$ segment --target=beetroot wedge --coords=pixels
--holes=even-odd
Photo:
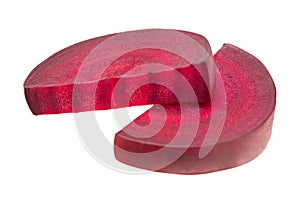
[[[185,87],[179,84],[174,74],[179,73],[185,78],[194,91],[199,102],[205,102],[209,101],[209,88],[212,84],[214,75],[209,63],[209,58],[211,54],[210,46],[204,37],[190,32],[158,29],[145,30],[126,32],[120,34],[103,36],[85,41],[66,48],[53,55],[37,66],[29,75],[24,84],[25,93],[26,99],[31,110],[35,115],[44,114],[76,112],[98,110],[148,104],[170,104],[179,102],[177,97],[171,92],[175,89],[179,90],[177,95],[183,97],[184,101],[190,101],[189,97],[186,93]],[[112,98],[113,92],[120,79],[122,79],[121,94],[118,93],[118,103],[115,103]],[[146,83],[148,84],[135,88],[134,94],[130,94],[127,90],[140,83]],[[184,57],[193,58],[197,56],[201,58],[192,63]],[[140,66],[147,66],[141,69],[132,72],[132,70]],[[158,65],[154,69],[149,65]],[[162,65],[170,68],[161,68]]]
[[[116,135],[114,145],[115,157],[120,161],[129,165],[149,170],[163,172],[181,174],[199,174],[222,170],[238,166],[250,161],[260,154],[266,146],[270,136],[274,114],[276,95],[275,87],[273,81],[268,72],[261,62],[253,56],[242,50],[234,46],[226,44],[214,57],[218,69],[219,69],[221,77],[217,77],[223,81],[226,94],[226,116],[224,126],[222,131],[216,142],[205,139],[208,135],[219,129],[222,123],[218,123],[210,124],[212,114],[210,102],[201,106],[199,114],[192,111],[196,109],[194,105],[156,105],[135,120]],[[199,120],[199,125],[195,134],[191,132],[190,128],[196,121],[194,120]],[[202,156],[198,153],[204,148],[211,148],[211,150],[206,156]],[[188,140],[192,141],[190,146],[182,145]],[[190,112],[184,117],[182,112],[183,109]],[[181,135],[176,135],[179,129],[181,129]],[[153,130],[159,130],[155,133],[151,132]],[[219,110],[220,114],[225,110]],[[206,131],[210,128],[211,132]]]

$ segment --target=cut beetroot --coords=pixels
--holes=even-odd
[[[182,174],[198,174],[211,172],[230,168],[238,166],[250,161],[260,154],[266,146],[270,136],[273,121],[276,97],[275,87],[273,81],[268,72],[261,62],[253,56],[242,50],[231,45],[225,45],[214,57],[218,69],[219,69],[226,93],[226,120],[221,134],[216,143],[208,141],[204,142],[209,125],[213,131],[221,127],[219,123],[209,124],[211,117],[211,105],[208,103],[200,107],[200,114],[193,112],[195,105],[163,105],[155,105],[150,109],[127,126],[115,136],[115,157],[120,161],[129,165],[149,170],[162,172]],[[191,133],[189,128],[196,120],[199,120],[199,127],[195,136]],[[205,157],[199,157],[199,151],[204,148],[203,144],[212,149]],[[148,124],[161,130],[154,135],[147,127]],[[180,140],[183,143],[191,138],[194,140],[190,146],[180,145]],[[189,112],[182,122],[182,107]],[[179,136],[175,136],[180,126],[182,126],[184,133]],[[174,145],[170,145],[170,142],[176,137],[178,142]],[[175,158],[178,157],[173,163],[169,158]],[[164,122],[163,127],[160,127],[162,122]],[[225,112],[220,109],[220,113]]]
[[[27,78],[24,85],[26,99],[33,115],[89,111],[140,105],[155,104],[152,108],[133,121],[116,135],[114,143],[115,156],[117,160],[132,166],[154,171],[183,174],[198,174],[211,172],[239,166],[251,160],[260,154],[266,146],[271,133],[276,100],[276,93],[274,83],[268,72],[261,62],[253,56],[242,50],[231,45],[225,45],[212,59],[209,45],[205,37],[192,33],[183,31],[156,29],[150,29],[109,35],[85,41],[66,48],[48,58],[34,69]],[[215,63],[220,73],[215,73]]]
[[[213,70],[209,66],[209,59],[211,52],[208,42],[204,37],[190,32],[169,30],[151,29],[145,30],[128,32],[120,34],[125,35],[122,40],[118,37],[109,42],[106,42],[116,35],[109,35],[85,41],[69,47],[53,55],[37,66],[30,74],[25,81],[24,86],[26,99],[31,110],[35,115],[44,114],[76,112],[106,109],[149,104],[170,104],[179,102],[177,97],[171,92],[175,89],[182,88],[177,94],[189,103],[189,98],[184,87],[178,84],[174,74],[178,72],[187,80],[195,92],[199,102],[205,102],[209,101],[209,93],[207,83],[213,83]],[[169,70],[140,70],[128,76],[122,77],[125,74],[137,66],[154,63],[169,66]],[[195,53],[204,58],[198,63],[191,63],[174,52],[168,51],[171,48],[183,49],[185,55],[193,57]],[[118,95],[119,103],[112,103],[112,93],[121,77],[123,82],[123,94]],[[128,103],[126,100],[130,94],[127,93],[127,89],[134,87],[135,83],[144,82],[151,82],[135,90]],[[199,45],[202,50],[197,52],[184,41],[190,39]],[[119,55],[120,49],[131,45],[132,50]],[[166,87],[155,83],[155,82],[166,83]],[[102,49],[101,53],[96,51],[100,45]],[[161,46],[168,47],[164,49],[154,48]],[[119,58],[112,60],[117,53]],[[195,65],[198,65],[198,69],[194,69]],[[103,67],[108,63],[107,68]],[[175,41],[173,37],[177,37]],[[109,63],[110,60],[114,62]]]

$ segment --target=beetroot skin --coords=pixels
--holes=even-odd
[[[93,66],[95,70],[109,59],[122,45],[126,45],[126,41],[115,41],[103,56],[94,57],[86,62],[85,58],[99,45],[114,34],[88,40],[69,47],[53,55],[37,66],[29,75],[24,84],[25,96],[32,113],[36,115],[87,111],[108,109],[139,105],[155,104],[155,105],[116,134],[114,144],[115,157],[119,161],[132,166],[153,171],[181,174],[201,174],[236,167],[252,160],[264,150],[270,137],[274,115],[276,100],[276,92],[274,83],[268,71],[258,59],[241,49],[232,45],[226,44],[214,55],[214,61],[220,74],[215,74],[212,62],[204,56],[211,56],[210,46],[204,37],[196,34],[184,31],[176,31],[192,39],[204,49],[199,53],[205,58],[198,63],[191,63],[175,53],[161,49],[149,48],[144,48],[128,52],[121,55],[108,66],[100,77],[94,70],[89,70],[80,82],[76,82],[76,78],[84,62],[86,67]],[[226,105],[226,111],[225,122],[221,120],[210,124],[212,117],[212,98]],[[132,73],[128,76],[122,77],[125,73],[139,66],[154,63],[170,66],[171,69],[151,71],[143,70]],[[135,90],[128,103],[128,88],[132,88],[135,83],[144,80],[156,80],[167,84],[169,88],[161,85],[150,83]],[[196,95],[196,102],[190,98],[185,87],[179,84],[175,77],[175,73],[179,72],[189,83]],[[118,103],[112,103],[112,93],[121,78],[124,93],[120,94]],[[205,141],[210,126],[212,132],[222,128],[221,134],[216,141]],[[153,38],[147,37],[154,29],[130,32],[136,34],[145,34],[143,42],[151,44]],[[224,84],[226,100],[217,99],[222,95],[218,87],[219,81]],[[165,37],[162,42],[173,45],[185,45]],[[203,157],[199,156],[200,148],[211,148],[210,152]],[[172,91],[177,88],[182,88],[177,94],[184,102],[179,101]],[[221,117],[225,110],[217,108],[214,112]],[[196,135],[192,133],[191,128],[193,124],[197,124]],[[77,96],[73,95],[75,84],[79,92]],[[94,97],[89,94],[92,87],[95,87]],[[169,145],[172,140],[177,137],[177,144]],[[168,163],[168,158],[179,156],[173,161]],[[176,136],[179,129],[183,129],[183,134]],[[187,146],[185,141],[192,139],[191,145]],[[154,43],[162,39],[158,37]],[[183,115],[183,109],[188,112]],[[161,163],[167,163],[167,165],[158,165]],[[198,71],[193,67],[198,66]],[[192,50],[186,54],[192,54]],[[151,128],[147,127],[151,123]],[[155,130],[155,134],[151,133]]]

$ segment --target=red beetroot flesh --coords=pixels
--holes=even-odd
[[[25,81],[24,86],[26,99],[31,110],[36,115],[43,114],[62,113],[99,110],[122,107],[127,107],[128,103],[112,105],[112,91],[122,75],[137,66],[150,63],[157,63],[172,67],[171,70],[151,73],[143,72],[124,78],[124,97],[120,97],[126,99],[126,88],[130,87],[140,80],[156,80],[168,82],[169,88],[155,84],[148,84],[138,88],[130,98],[129,106],[151,104],[169,104],[176,103],[177,99],[171,91],[174,88],[181,88],[172,78],[175,71],[180,72],[190,84],[194,90],[199,102],[205,102],[209,101],[209,94],[207,86],[204,79],[208,80],[209,68],[206,63],[202,63],[200,67],[206,77],[201,76],[194,68],[191,64],[179,56],[164,50],[156,49],[141,49],[126,53],[113,62],[104,72],[101,76],[95,78],[93,71],[86,75],[85,79],[76,86],[80,94],[74,99],[72,94],[76,77],[82,64],[94,48],[113,35],[107,35],[82,42],[69,47],[53,55],[37,66],[30,74]],[[195,41],[211,55],[211,51],[207,40],[202,36],[193,33],[182,31],[177,31],[189,37]],[[111,45],[107,51],[106,57],[97,57],[89,61],[86,65],[97,65],[102,62],[104,62],[110,57],[110,53],[119,48],[118,44],[116,43]],[[171,40],[169,41],[163,40],[168,45],[176,45],[176,41]],[[89,92],[94,85],[96,90],[93,96]],[[144,30],[142,31],[135,31],[144,35],[144,33],[152,30]],[[184,89],[179,95],[185,97]],[[76,106],[76,110],[72,106],[75,101]]]
[[[130,135],[121,130],[115,137],[114,147],[116,159],[129,165],[149,170],[171,173],[182,174],[198,174],[211,172],[230,168],[238,166],[250,161],[260,154],[266,146],[270,136],[274,114],[276,95],[275,87],[271,77],[266,69],[260,61],[246,52],[238,48],[231,45],[225,45],[214,57],[217,67],[219,70],[225,87],[226,95],[227,114],[224,127],[220,136],[217,142],[210,153],[205,157],[200,159],[198,155],[209,125],[211,114],[211,107],[209,103],[201,106],[200,109],[199,125],[197,134],[193,142],[182,155],[176,161],[161,169],[157,169],[155,164],[163,162],[167,157],[182,151],[181,147],[165,147],[174,137],[178,129],[180,118],[180,106],[168,105],[163,106],[167,114],[167,119],[162,129],[154,136],[147,138],[140,138],[139,135],[146,135],[149,133],[143,132],[143,127],[133,126],[133,122],[140,125],[155,124],[162,121],[163,111],[161,106],[155,105],[150,109],[136,119],[124,129],[131,129]],[[180,136],[183,141],[190,136],[189,125],[195,121],[195,117],[192,113],[182,123],[187,132]],[[147,153],[156,151],[163,148],[167,148],[167,154],[155,154],[151,158],[144,156],[137,156],[131,153]],[[193,105],[185,105],[186,109],[194,110]],[[212,124],[213,129],[217,129],[219,124]],[[149,111],[151,111],[151,122],[150,122]]]

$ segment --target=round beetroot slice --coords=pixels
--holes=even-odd
[[[41,114],[64,113],[107,109],[137,105],[154,104],[169,104],[176,103],[177,99],[170,91],[172,87],[177,88],[176,81],[172,79],[173,75],[176,71],[183,75],[193,88],[200,103],[209,101],[209,93],[206,82],[209,81],[210,68],[206,62],[198,64],[203,72],[202,77],[191,64],[181,57],[173,53],[164,50],[147,48],[135,50],[121,55],[111,63],[101,76],[97,74],[97,66],[101,65],[111,58],[113,53],[123,46],[126,46],[126,41],[114,41],[102,52],[101,56],[96,55],[88,60],[86,60],[98,46],[118,34],[112,34],[92,39],[76,44],[64,49],[53,55],[37,66],[29,75],[24,83],[25,95],[29,106],[32,112],[37,115]],[[124,78],[124,100],[126,96],[126,88],[131,87],[136,82],[143,80],[160,80],[169,81],[170,89],[153,84],[146,85],[136,90],[129,103],[125,105],[112,105],[112,91],[122,75],[137,66],[150,63],[159,63],[173,68],[171,70],[151,73],[147,72],[141,73]],[[169,47],[176,46],[183,47],[179,40],[168,39],[165,34],[176,32],[194,41],[210,56],[211,52],[210,47],[207,41],[203,36],[193,33],[184,31],[156,29],[150,29],[138,31],[125,32],[125,34],[129,33],[138,34],[144,34],[143,41],[136,41],[145,46],[151,46],[151,33],[162,32],[162,38],[156,37],[152,43],[162,43]],[[89,66],[91,70],[87,71],[80,83],[76,83],[77,95],[74,99],[73,91],[77,76],[82,68],[87,69]],[[97,88],[94,94],[90,94],[93,87]],[[187,49],[187,54],[194,53],[191,49]],[[76,105],[76,111],[74,108],[74,101]],[[133,41],[135,38],[127,39]],[[186,96],[183,91],[181,95]]]
[[[186,131],[183,135],[178,136],[180,140],[184,141],[192,135],[189,131],[189,127],[195,120],[199,120],[199,128],[193,142],[190,146],[168,146],[168,143],[176,136],[181,118],[181,110],[179,105],[163,105],[165,106],[156,105],[135,120],[116,135],[114,145],[115,157],[120,161],[129,165],[149,170],[163,172],[181,174],[198,174],[212,172],[226,169],[238,166],[250,161],[260,154],[265,148],[270,137],[274,114],[276,99],[276,93],[275,86],[272,79],[267,70],[260,61],[248,53],[232,45],[226,44],[214,57],[217,67],[219,70],[225,87],[226,95],[226,104],[227,106],[225,123],[221,134],[216,144],[215,143],[203,142],[207,134],[208,125],[213,126],[212,130],[219,128],[220,124],[209,124],[211,115],[211,107],[209,103],[201,106],[199,115],[192,112],[194,105],[183,105],[184,108],[191,111],[189,115],[181,122]],[[146,132],[143,127],[151,123],[153,127],[165,120],[163,128],[155,134]],[[158,163],[165,163],[166,159],[174,155],[180,154],[178,159],[161,168],[157,169]],[[199,158],[199,150],[206,147],[204,145],[209,146],[213,146],[212,151],[204,157]],[[151,137],[139,137],[141,136],[154,135]],[[166,119],[164,119],[164,113],[166,113]],[[166,150],[161,154],[160,150]],[[134,126],[133,123],[141,126]]]

